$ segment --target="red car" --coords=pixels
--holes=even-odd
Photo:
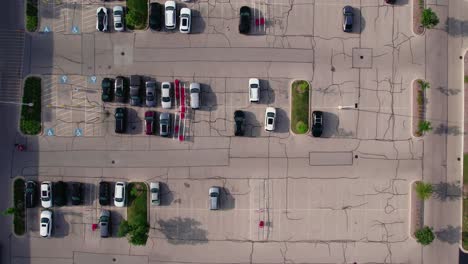
[[[146,111],[145,114],[145,131],[146,135],[153,135],[154,133],[155,112],[151,111]]]

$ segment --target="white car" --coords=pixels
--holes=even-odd
[[[254,78],[250,78],[252,79],[249,79],[249,101],[252,102],[259,102],[260,90],[260,84],[259,79]]]
[[[115,6],[113,9],[113,13],[114,27],[115,31],[121,32],[124,31],[124,21],[123,17],[124,15],[124,10],[122,6]]]
[[[275,127],[276,111],[277,110],[273,107],[268,107],[266,108],[265,117],[265,130],[268,131],[274,131]]]
[[[151,182],[150,184],[151,202],[152,205],[160,205],[160,183],[158,182]]]
[[[41,204],[44,208],[48,208],[52,207],[52,182],[48,181],[45,181],[41,183],[41,190],[40,188],[41,194],[40,192],[41,200]]]
[[[116,182],[115,186],[114,199],[114,205],[117,207],[123,207],[125,206],[126,192],[126,183],[124,182]]]
[[[197,109],[199,108],[200,94],[201,91],[199,83],[191,83],[190,86],[190,105],[192,109]]]
[[[97,7],[96,16],[97,20],[96,21],[96,29],[99,31],[104,32],[108,30],[108,12],[106,8],[104,7],[99,7],[98,9]]]
[[[166,29],[172,30],[176,28],[176,5],[175,1],[166,1],[165,4],[165,25]]]
[[[216,186],[212,186],[209,190],[210,203],[209,206],[210,210],[218,210],[220,206],[219,203],[220,192],[220,188]]]
[[[40,236],[46,238],[50,237],[51,236],[52,222],[52,212],[49,210],[43,210],[40,215]]]
[[[183,33],[190,33],[191,27],[191,10],[188,8],[182,8],[180,11],[180,32]]]
[[[170,95],[171,87],[171,83],[167,82],[163,82],[161,85],[161,100],[162,108],[166,109],[170,109],[171,107],[171,99]]]

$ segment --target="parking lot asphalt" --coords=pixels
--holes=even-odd
[[[31,35],[29,71],[43,76],[43,134],[36,138],[26,137],[27,152],[14,152],[11,164],[11,174],[39,181],[48,180],[78,181],[86,183],[85,204],[81,206],[66,206],[53,209],[56,223],[52,239],[40,238],[38,232],[39,208],[28,209],[27,236],[10,238],[11,263],[285,263],[420,263],[424,252],[409,233],[409,183],[422,178],[425,141],[412,137],[412,81],[425,75],[426,54],[424,38],[416,38],[412,32],[411,1],[391,6],[373,0],[215,1],[176,2],[192,9],[193,19],[192,33],[137,31],[100,33],[95,30],[95,11],[98,6],[112,7],[126,2],[74,1],[40,1],[40,32]],[[128,103],[102,103],[100,84],[103,78],[138,74],[158,82],[179,80],[187,86],[191,82],[199,82],[201,86],[201,109],[188,111],[182,143],[173,133],[169,138],[144,135],[144,111],[170,112],[174,119],[180,109],[163,110],[159,102],[155,108],[130,107]],[[97,187],[100,180],[161,182],[162,204],[149,210],[150,233],[147,246],[133,247],[123,238],[100,238],[98,232],[91,229],[101,209],[97,201]],[[290,130],[290,85],[297,79],[308,80],[311,86],[310,112],[320,110],[324,112],[325,129],[323,138],[293,134]],[[253,25],[252,35],[238,34],[238,11],[245,4],[254,9],[254,18],[266,18],[265,26]],[[114,109],[121,106],[129,107],[129,126],[126,134],[114,134]],[[351,33],[342,32],[342,9],[345,4],[355,7],[355,30]],[[238,109],[246,111],[246,137],[234,137],[233,112]],[[208,189],[212,186],[221,186],[221,211],[208,211]],[[277,108],[277,126],[274,132],[264,131],[264,116],[267,105]],[[260,78],[260,103],[254,104],[248,101],[248,78]],[[110,206],[115,236],[119,221],[126,218],[126,210]]]

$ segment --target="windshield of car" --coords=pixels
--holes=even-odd
[[[191,93],[199,93],[200,91],[200,89],[196,88],[192,88],[191,91]]]
[[[48,196],[48,192],[46,191],[42,191],[42,195],[41,193],[42,198],[44,201],[48,201],[49,200]]]
[[[267,117],[273,117],[276,115],[273,113],[269,112],[268,114],[267,112]]]
[[[117,197],[116,196],[115,201],[120,202],[124,201],[123,200],[123,198],[119,198]]]
[[[117,23],[114,25],[118,28],[121,28],[122,27],[122,23]]]
[[[161,128],[162,132],[161,130],[162,133],[167,133],[167,125],[162,125]]]
[[[151,191],[151,193],[157,193],[159,191],[158,188],[152,188]]]
[[[182,21],[182,26],[185,27],[186,27],[188,23],[188,19],[187,18],[183,18]]]
[[[251,88],[258,88],[258,84],[251,84]]]
[[[42,227],[46,227],[49,222],[49,219],[47,218],[41,218]]]
[[[118,10],[116,11],[114,11],[114,16],[120,16],[124,13],[122,11]]]
[[[147,98],[148,101],[153,101],[154,100],[154,96],[152,95],[148,95]]]
[[[170,102],[171,101],[170,97],[163,97],[162,100],[164,102]]]
[[[214,192],[213,192],[209,195],[212,197],[217,197],[218,195],[218,193]]]

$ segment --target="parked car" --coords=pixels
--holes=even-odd
[[[156,83],[153,81],[148,81],[145,83],[146,89],[146,106],[149,107],[155,107],[156,105],[156,94],[155,96],[156,90]]]
[[[315,137],[319,137],[322,135],[323,129],[323,112],[321,111],[313,111],[312,116],[312,135]]]
[[[350,6],[345,6],[343,9],[343,31],[346,32],[352,32],[353,30],[353,8]]]
[[[126,129],[127,117],[127,110],[128,109],[119,107],[120,108],[116,108],[115,113],[115,133],[125,133]]]
[[[36,206],[37,198],[37,185],[35,181],[30,180],[26,182],[25,187],[25,200],[26,208],[33,208]]]
[[[53,185],[53,201],[56,206],[63,206],[67,205],[67,185],[63,181],[59,181],[54,184]]]
[[[43,210],[40,215],[40,236],[46,238],[50,237],[52,232],[52,223],[53,225],[52,218],[52,211],[48,210]]]
[[[101,81],[102,93],[102,101],[105,102],[111,102],[112,100],[112,80],[109,78],[103,78],[102,83]]]
[[[219,208],[219,204],[220,188],[215,186],[214,186],[209,189],[210,205],[210,210],[218,210]]]
[[[151,30],[160,31],[162,28],[163,8],[161,4],[154,2],[150,4],[149,24],[149,26]]]
[[[180,11],[180,28],[179,28],[181,33],[190,33],[191,29],[191,10],[188,8],[182,8]]]
[[[42,207],[47,208],[53,207],[52,206],[53,197],[52,192],[52,182],[48,181],[45,181],[41,183],[41,203]]]
[[[249,101],[252,102],[259,102],[260,92],[260,83],[259,79],[255,78],[250,78],[249,81]]]
[[[170,114],[168,113],[162,113],[161,112],[159,121],[160,123],[160,136],[164,137],[168,137],[170,133]]]
[[[155,114],[155,112],[153,111],[146,111],[145,114],[145,134],[148,135],[153,135],[154,133]]]
[[[113,14],[114,26],[115,31],[121,32],[124,31],[124,8],[121,6],[114,6],[113,10]]]
[[[102,181],[99,184],[99,203],[101,206],[105,206],[110,204],[110,185],[108,182]]]
[[[124,77],[120,76],[116,77],[114,85],[115,86],[114,89],[115,98],[116,102],[118,102],[122,103],[126,101],[126,94],[125,81]]]
[[[395,4],[396,0],[385,0],[385,3],[390,4]]]
[[[161,85],[161,100],[162,108],[166,109],[170,109],[171,107],[171,99],[170,95],[171,91],[171,83],[167,82],[163,82]]]
[[[200,105],[200,91],[201,93],[200,84],[198,83],[191,83],[190,86],[190,105],[192,109],[198,109]]]
[[[111,232],[111,225],[110,223],[111,219],[110,215],[110,211],[106,210],[101,210],[100,212],[99,223],[100,235],[102,238],[106,238],[110,236]]]
[[[245,114],[244,112],[240,110],[236,110],[234,113],[234,117],[235,125],[234,129],[235,131],[235,136],[244,136],[245,132]]]
[[[123,207],[125,206],[126,194],[126,183],[124,182],[116,182],[115,186],[114,197],[114,205],[117,207]]]
[[[139,106],[141,103],[141,90],[140,92],[141,86],[141,76],[137,75],[131,75],[130,78],[130,105],[133,106]]]
[[[152,205],[160,205],[160,183],[158,182],[151,182],[150,184],[151,202]]]
[[[239,28],[239,32],[242,34],[247,34],[250,32],[251,18],[251,11],[250,7],[246,6],[242,6],[240,9],[240,15]]]
[[[78,205],[82,204],[82,183],[76,182],[72,183],[71,199],[72,205]]]
[[[108,12],[106,8],[104,7],[98,7],[96,13],[96,20],[97,18],[96,25],[96,29],[99,31],[104,32],[108,30]]]
[[[277,110],[273,107],[268,107],[266,108],[265,117],[265,130],[268,131],[274,131],[275,127],[276,111]]]
[[[176,27],[176,5],[175,1],[166,1],[165,4],[165,25],[166,29],[171,30],[175,29]]]

